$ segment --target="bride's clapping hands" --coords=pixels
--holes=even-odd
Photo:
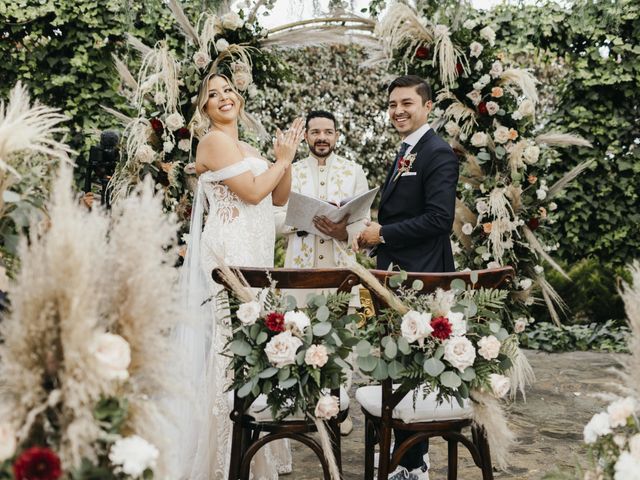
[[[296,118],[289,129],[284,132],[278,129],[276,133],[276,137],[274,143],[274,152],[277,163],[283,162],[281,163],[291,164],[295,156],[298,147],[304,135],[304,119],[300,118]]]

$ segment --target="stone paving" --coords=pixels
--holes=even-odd
[[[558,467],[573,467],[585,454],[581,446],[582,430],[593,414],[601,410],[605,405],[604,401],[593,396],[594,393],[610,390],[608,386],[615,379],[609,370],[618,366],[619,355],[593,352],[576,352],[551,354],[529,351],[527,355],[536,373],[537,381],[528,391],[526,404],[520,401],[510,407],[510,422],[520,442],[513,451],[513,464],[509,472],[495,472],[495,480],[510,479],[541,479],[545,473],[553,472]],[[342,438],[344,480],[361,480],[363,476],[363,457],[364,447],[363,418],[358,405],[352,399],[351,412],[355,430],[348,436]],[[294,471],[289,475],[283,476],[281,480],[316,480],[322,478],[321,470],[314,456],[301,445],[293,445]],[[431,463],[430,480],[446,480],[446,443],[441,439],[433,439],[431,443],[430,455]],[[459,480],[482,480],[480,470],[476,468],[463,446],[459,448]]]

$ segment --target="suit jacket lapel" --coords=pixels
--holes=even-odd
[[[398,182],[399,179],[394,181],[391,177],[393,172],[393,166],[389,171],[387,175],[383,190],[381,195],[380,206],[386,201],[393,191]],[[419,152],[425,142],[436,134],[433,129],[429,129],[419,140],[416,145],[412,147],[409,153],[415,153]]]

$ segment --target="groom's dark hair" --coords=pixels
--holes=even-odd
[[[337,131],[337,123],[335,117],[331,112],[320,110],[313,110],[307,114],[305,126],[305,130],[308,130],[309,122],[314,118],[325,118],[329,119],[333,121],[334,127]]]
[[[416,75],[405,75],[398,77],[392,81],[387,90],[389,96],[395,88],[402,87],[415,87],[418,94],[422,97],[423,103],[432,100],[432,93],[431,88],[425,80]]]

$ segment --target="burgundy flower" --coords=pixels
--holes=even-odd
[[[531,231],[534,231],[539,227],[540,223],[538,219],[539,218],[533,217],[528,220],[527,224]]]
[[[464,72],[464,68],[462,64],[459,61],[456,65],[456,70],[458,75],[460,75]]]
[[[177,137],[180,139],[189,139],[190,137],[190,132],[188,128],[184,127],[181,127],[177,132]]]
[[[436,317],[431,320],[430,324],[433,330],[431,334],[432,336],[441,340],[445,340],[449,338],[452,332],[452,326],[447,317]]]
[[[416,49],[415,53],[415,57],[419,59],[427,59],[429,56],[430,52],[428,47],[424,46],[420,46]]]
[[[402,169],[404,168],[408,168],[411,166],[411,162],[403,157],[403,158],[400,159],[398,163],[398,168]]]
[[[151,118],[150,123],[152,128],[156,134],[161,135],[164,129],[162,122],[162,121],[156,118]]]
[[[277,312],[270,312],[266,317],[264,323],[271,331],[276,332],[282,332],[285,330],[284,321],[284,314]]]
[[[45,447],[31,447],[23,452],[18,458],[13,465],[14,475],[16,480],[56,480],[62,476],[61,462],[57,455],[51,450]]]
[[[483,115],[487,115],[488,113],[486,102],[480,102],[478,105],[478,109],[479,113]]]

